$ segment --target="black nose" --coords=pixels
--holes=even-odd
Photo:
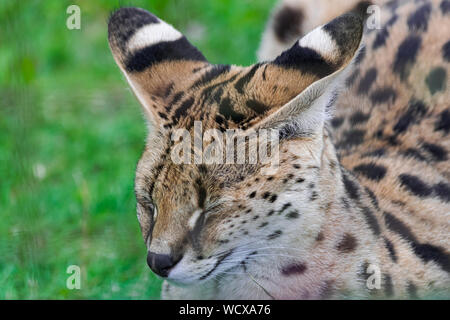
[[[171,255],[163,254],[159,254],[151,252],[148,252],[147,258],[147,262],[152,271],[154,271],[154,272],[162,277],[167,277],[170,271],[170,269],[174,267],[180,259],[179,259],[175,261]]]

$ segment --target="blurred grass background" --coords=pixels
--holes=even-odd
[[[255,62],[255,54],[266,20],[276,0],[136,0],[122,1],[0,0],[0,299],[159,299],[160,282],[149,270],[145,261],[146,251],[135,215],[133,184],[135,165],[144,147],[145,129],[139,106],[114,62],[107,43],[107,19],[111,11],[122,6],[137,6],[151,11],[180,30],[214,63],[251,64]],[[81,290],[66,289],[67,267],[72,264],[81,266],[82,277]],[[76,3],[81,9],[81,30],[66,29],[67,7]]]

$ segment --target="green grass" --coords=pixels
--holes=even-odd
[[[134,168],[143,148],[146,130],[139,107],[114,62],[108,48],[106,23],[109,13],[120,6],[136,6],[148,9],[187,34],[211,62],[247,65],[256,62],[255,54],[266,19],[275,0],[206,0],[65,1],[1,0],[0,8],[0,299],[159,299],[160,281],[149,271],[145,261],[146,252],[135,215],[135,202],[133,192]],[[81,7],[81,30],[67,30],[66,25],[66,7],[74,2]],[[82,275],[81,291],[66,289],[67,267],[72,264],[81,266]]]

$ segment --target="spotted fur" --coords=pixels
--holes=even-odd
[[[388,1],[382,8],[382,30],[364,30],[364,49],[360,49],[366,4],[349,3],[349,7],[323,5],[327,10],[313,15],[306,8],[313,3],[319,7],[330,1],[299,1],[282,2],[268,26],[279,39],[265,35],[262,48],[272,46],[261,62],[249,67],[213,65],[174,28],[143,9],[124,8],[115,12],[109,20],[109,40],[113,56],[143,107],[150,131],[145,150],[138,164],[135,183],[138,217],[149,254],[149,265],[165,278],[163,298],[200,299],[316,299],[398,297],[420,298],[433,292],[448,296],[450,285],[449,227],[450,205],[450,164],[448,160],[450,124],[448,84],[448,38],[442,32],[449,23],[446,1]],[[174,164],[170,156],[174,148],[171,135],[177,127],[193,131],[194,121],[201,121],[203,128],[240,129],[276,128],[280,130],[280,166],[274,174],[263,174],[265,164]],[[379,270],[380,287],[370,288],[373,265]]]

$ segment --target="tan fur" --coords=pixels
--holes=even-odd
[[[210,81],[200,81],[217,68],[200,61],[163,62],[140,72],[124,72],[142,104],[152,125],[147,145],[136,171],[136,195],[138,203],[138,216],[148,251],[182,257],[170,272],[162,293],[163,298],[182,299],[269,299],[409,298],[423,297],[436,293],[449,297],[450,200],[445,188],[450,188],[449,133],[437,128],[440,117],[448,108],[449,94],[447,81],[444,90],[431,93],[425,79],[433,68],[442,67],[450,74],[449,62],[443,59],[442,47],[449,39],[442,33],[449,17],[443,17],[439,8],[440,0],[434,0],[426,32],[408,30],[408,18],[423,4],[404,0],[395,11],[399,19],[390,26],[386,44],[374,50],[373,41],[382,30],[365,30],[365,55],[357,57],[353,67],[347,64],[355,56],[359,41],[348,50],[338,49],[334,40],[324,44],[344,56],[322,54],[328,62],[334,63],[334,73],[323,77],[267,63],[245,68],[233,66]],[[169,159],[172,150],[171,133],[177,128],[186,128],[192,133],[194,120],[201,121],[203,128],[255,128],[259,126],[290,128],[280,144],[280,167],[272,175],[262,174],[269,165],[235,164],[175,164]],[[322,24],[356,5],[358,1],[350,1],[344,6],[330,6],[327,1],[298,1],[297,8],[302,8],[305,34],[309,26]],[[396,69],[396,56],[402,41],[415,32],[423,41],[408,73],[402,78]],[[359,90],[370,68],[375,68],[377,75],[367,90]],[[271,52],[281,52],[285,47],[267,36],[262,47],[272,47]],[[217,122],[217,115],[223,114],[224,99],[237,114]],[[371,288],[371,266],[379,271],[380,287]],[[199,209],[204,220],[199,231],[192,226],[192,218]],[[248,106],[249,99],[257,101],[268,108],[260,114]],[[382,9],[382,27],[392,18],[392,8],[387,6]],[[395,98],[374,96],[381,87],[395,92]],[[340,93],[331,111],[325,108],[335,89]],[[398,132],[399,122],[406,115],[412,117],[403,131]],[[109,41],[120,67],[124,70],[122,55]],[[188,101],[190,107],[179,118],[175,116]],[[322,8],[317,15],[306,15],[312,8]],[[423,158],[404,155],[415,149]],[[278,7],[297,5],[287,0]],[[412,116],[407,110],[418,101]],[[243,87],[238,84],[253,72]],[[157,207],[157,217],[152,217],[153,207]]]

